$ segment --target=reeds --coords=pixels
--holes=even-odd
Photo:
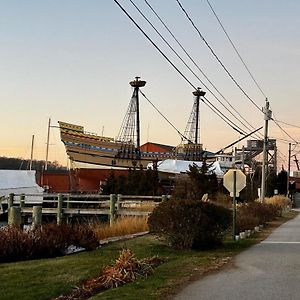
[[[100,240],[111,237],[127,235],[127,234],[131,234],[135,233],[148,231],[148,227],[147,222],[148,217],[140,217],[134,216],[136,217],[121,217],[117,218],[115,222],[111,225],[107,224],[99,224],[99,223],[91,225],[97,239]]]

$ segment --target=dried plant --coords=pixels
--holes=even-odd
[[[123,217],[117,218],[115,222],[110,226],[109,224],[92,224],[91,226],[94,232],[96,237],[100,240],[110,237],[120,236],[141,232],[148,231],[148,227],[147,222],[148,217],[139,217],[135,216],[137,217]]]
[[[120,256],[116,260],[115,264],[111,266],[104,267],[99,277],[87,280],[83,283],[81,287],[77,287],[72,293],[68,295],[64,295],[57,298],[54,300],[63,300],[76,299],[81,300],[90,298],[93,295],[102,290],[118,287],[127,283],[135,281],[138,278],[147,276],[153,272],[154,267],[158,266],[162,261],[157,256],[141,260],[138,260],[130,249],[124,249],[120,252]]]

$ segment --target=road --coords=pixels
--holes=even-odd
[[[267,239],[236,256],[233,267],[229,269],[225,269],[215,274],[206,276],[204,278],[189,285],[173,298],[176,300],[191,300],[195,299],[216,300],[220,299],[229,300],[261,300],[259,299],[268,300],[281,300],[285,299],[292,300],[300,299],[300,213],[296,218],[282,225],[273,232]]]

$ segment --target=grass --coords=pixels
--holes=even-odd
[[[211,271],[219,268],[226,264],[233,256],[257,242],[267,234],[275,227],[295,216],[294,211],[287,216],[271,223],[263,233],[259,233],[253,238],[236,242],[226,240],[223,247],[213,251],[176,251],[171,249],[163,242],[158,240],[155,236],[149,235],[122,242],[112,243],[95,251],[82,253],[53,259],[44,259],[24,262],[0,264],[0,278],[1,300],[18,299],[26,300],[37,299],[41,300],[56,297],[63,293],[70,291],[84,279],[97,276],[104,265],[112,264],[119,255],[119,251],[125,248],[131,248],[139,259],[159,254],[158,255],[167,261],[154,270],[154,274],[145,279],[140,279],[133,283],[95,295],[92,299],[157,299],[168,298],[180,288],[192,280],[196,279]]]
[[[101,240],[110,237],[121,236],[140,232],[144,232],[149,230],[147,223],[147,218],[149,217],[118,217],[112,226],[108,224],[95,224],[91,225],[92,228],[98,240]]]

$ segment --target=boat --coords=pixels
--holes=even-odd
[[[72,164],[80,168],[99,168],[106,166],[117,168],[141,167],[146,168],[149,163],[155,161],[173,157],[173,152],[154,152],[138,150],[133,143],[124,144],[123,142],[114,139],[110,137],[100,136],[90,133],[84,131],[84,127],[60,121],[59,123],[61,139],[65,146],[67,154]]]
[[[164,147],[160,147],[158,151],[149,151],[146,145],[140,145],[139,95],[140,88],[145,86],[146,82],[137,77],[129,83],[133,88],[133,92],[129,106],[117,138],[113,138],[99,135],[85,131],[83,126],[65,122],[59,120],[60,135],[73,168],[101,168],[105,167],[116,168],[132,168],[137,167],[142,168],[146,168],[149,163],[154,163],[167,159],[194,160],[202,160],[204,151],[202,146],[199,142],[199,107],[200,97],[206,94],[198,88],[194,93],[195,99],[192,111],[185,133],[181,135],[183,141],[177,147],[164,145]]]

